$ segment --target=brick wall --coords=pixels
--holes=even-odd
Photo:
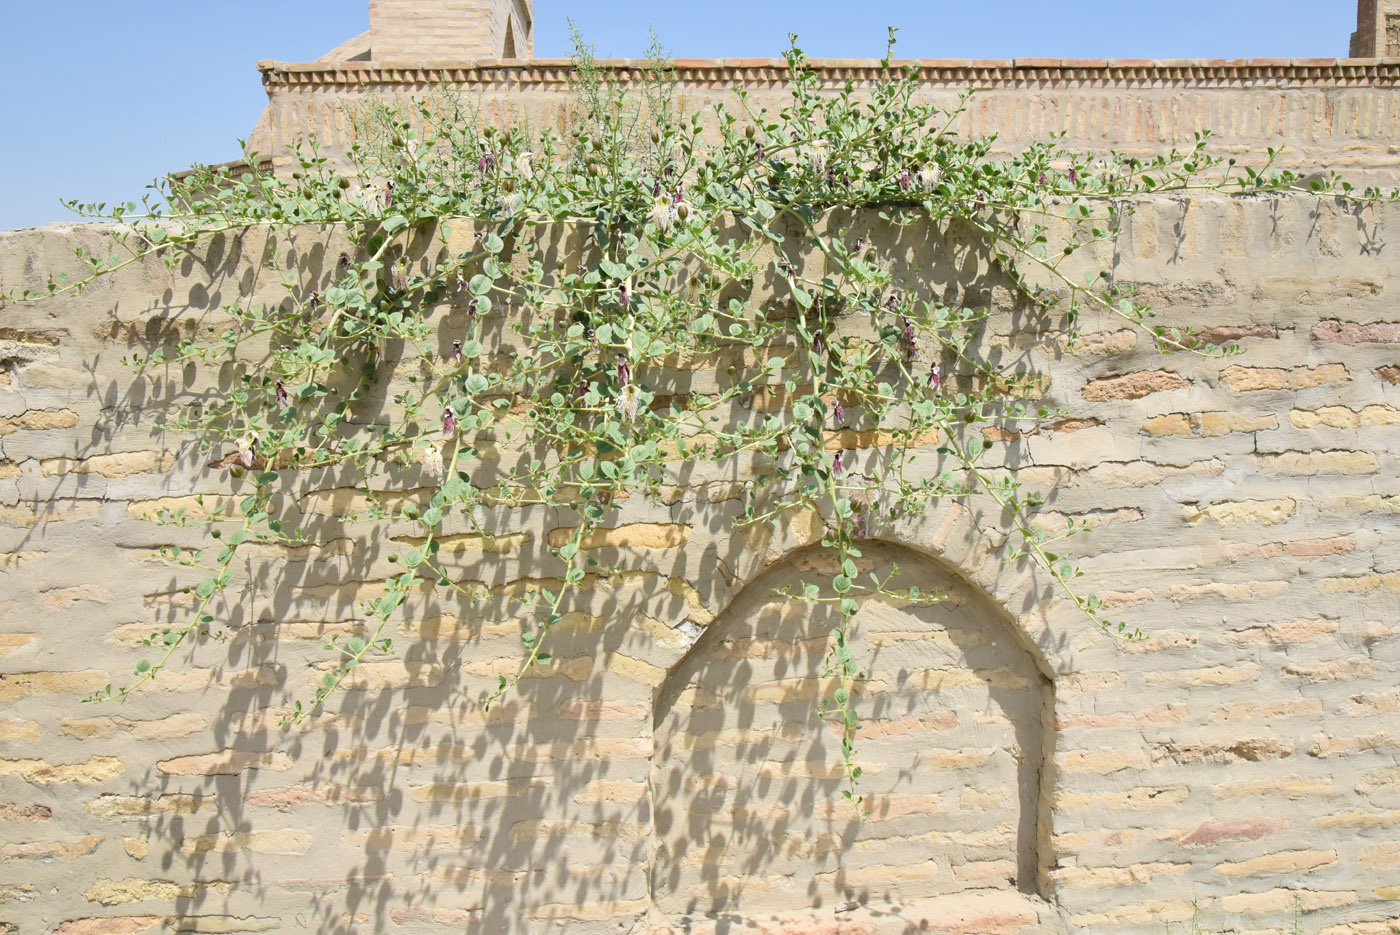
[[[1395,185],[1400,159],[1392,142],[1400,135],[1400,64],[1330,60],[1246,60],[1235,62],[1024,59],[1004,62],[934,61],[920,62],[921,98],[952,108],[970,86],[980,89],[954,129],[964,134],[997,135],[998,151],[1016,151],[1055,132],[1064,132],[1069,148],[1144,154],[1191,146],[1198,131],[1215,133],[1215,150],[1255,162],[1269,146],[1281,150],[1281,164],[1303,169],[1334,168],[1371,181]],[[527,122],[534,126],[563,126],[569,111],[569,62],[538,60],[528,62],[397,69],[371,66],[263,63],[264,81],[270,96],[267,151],[289,168],[285,149],[299,139],[316,136],[327,155],[342,153],[352,141],[352,128],[341,111],[372,96],[421,96],[425,87],[451,87],[499,123]],[[790,101],[785,63],[766,60],[684,60],[677,63],[679,104],[700,113],[713,129],[715,104],[738,108],[732,88],[743,84],[755,105],[777,110]],[[866,87],[879,76],[875,62],[834,60],[816,63],[828,87]],[[646,63],[619,61],[602,64],[625,84],[646,73]]]
[[[773,932],[1154,933],[1200,909],[1210,926],[1288,932],[1298,905],[1306,933],[1376,935],[1400,928],[1400,624],[1400,324],[1395,309],[1397,206],[1354,213],[1315,199],[1151,201],[1134,215],[1117,245],[1121,273],[1171,317],[1244,344],[1245,355],[1220,361],[1162,354],[1115,319],[1091,320],[1073,349],[1053,329],[1030,332],[997,283],[961,261],[953,265],[999,307],[979,352],[1020,355],[1069,418],[1038,435],[997,435],[993,458],[1048,498],[1047,526],[1088,519],[1095,531],[1071,540],[1093,589],[1150,640],[1126,646],[1090,630],[1035,569],[1002,561],[1000,512],[976,498],[876,532],[865,561],[946,588],[951,600],[928,609],[869,604],[857,619],[859,649],[872,677],[859,698],[868,722],[858,741],[874,818],[861,826],[834,796],[837,738],[812,721],[823,620],[772,602],[770,589],[821,562],[819,521],[734,535],[732,477],[691,465],[657,504],[634,497],[595,544],[604,563],[626,557],[627,574],[590,577],[559,629],[552,664],[489,714],[478,699],[519,657],[519,628],[506,597],[560,572],[542,550],[568,518],[542,507],[515,507],[500,539],[451,526],[444,547],[459,582],[486,589],[480,608],[421,593],[394,635],[404,660],[367,663],[326,713],[291,731],[277,720],[320,674],[325,636],[358,632],[357,602],[379,594],[408,529],[338,523],[365,503],[344,478],[317,473],[285,478],[287,500],[316,545],[260,552],[238,571],[249,586],[219,610],[231,631],[125,705],[87,707],[80,696],[124,676],[145,652],[136,641],[189,612],[188,572],[153,556],[159,545],[203,545],[196,532],[147,523],[154,510],[229,491],[227,475],[153,421],[170,406],[219,389],[173,369],[140,373],[119,360],[182,335],[219,332],[225,302],[278,300],[277,284],[255,274],[261,241],[220,239],[189,264],[132,266],[85,295],[4,309],[0,362],[0,931],[19,933],[283,932],[721,932],[752,923]],[[100,230],[78,227],[0,234],[0,286],[10,288],[101,244]],[[754,366],[759,358],[736,349],[676,375],[703,388],[713,368]],[[911,261],[927,269],[957,241],[932,231]],[[833,435],[857,471],[872,437]],[[296,248],[335,254],[335,235],[305,231]],[[444,308],[441,354],[466,312]],[[942,470],[931,447],[918,469]]]

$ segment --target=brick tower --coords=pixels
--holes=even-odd
[[[372,62],[376,64],[461,63],[481,59],[532,59],[534,47],[532,0],[369,0],[370,30],[347,41],[318,59],[323,62]]]
[[[1358,0],[1358,29],[1351,35],[1350,56],[1354,58],[1400,58],[1400,0]]]

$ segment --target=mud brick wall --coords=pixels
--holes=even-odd
[[[1145,202],[1116,243],[1119,281],[1136,282],[1167,318],[1244,347],[1225,360],[1163,354],[1118,319],[1088,319],[1076,345],[990,288],[996,313],[979,347],[1036,373],[1066,417],[1037,434],[994,433],[993,463],[1047,496],[1046,527],[1087,519],[1095,529],[1069,541],[1092,589],[1149,639],[1128,645],[1093,631],[1034,568],[1003,559],[1004,520],[976,497],[873,533],[863,561],[949,595],[933,607],[870,602],[857,618],[864,781],[872,819],[859,824],[840,799],[839,737],[814,716],[827,619],[772,592],[823,565],[820,518],[793,519],[777,532],[734,532],[737,474],[681,463],[659,503],[635,495],[589,545],[631,570],[590,577],[563,622],[550,666],[489,714],[479,698],[519,661],[519,627],[506,598],[562,573],[540,546],[567,534],[567,511],[502,506],[495,538],[449,524],[444,549],[458,578],[489,593],[475,610],[424,591],[394,634],[403,659],[368,663],[324,713],[291,730],[278,717],[320,677],[325,636],[361,632],[357,603],[380,593],[414,527],[329,522],[365,505],[341,477],[310,472],[283,480],[286,506],[317,544],[252,554],[221,614],[230,631],[124,705],[82,705],[82,696],[126,675],[146,651],[135,641],[189,612],[189,573],[152,555],[159,545],[201,545],[197,532],[155,525],[142,517],[232,488],[186,440],[153,428],[162,410],[220,384],[184,368],[140,372],[121,360],[177,334],[217,333],[234,298],[278,299],[277,278],[257,268],[262,242],[220,240],[182,264],[130,267],[82,295],[0,309],[0,924],[12,933],[505,932],[1156,933],[1200,909],[1207,924],[1246,932],[1290,932],[1296,906],[1307,933],[1389,935],[1400,929],[1400,321],[1395,302],[1400,208],[1352,210],[1304,198]],[[0,235],[0,284],[11,288],[101,242],[101,230],[57,227]],[[948,238],[902,232],[908,260],[932,271],[929,288],[965,287]],[[756,359],[738,352],[678,369],[697,385]],[[878,433],[835,433],[857,472]],[[306,230],[292,247],[313,257],[326,234]],[[443,354],[464,312],[443,309]],[[931,445],[919,470],[943,468]]]
[[[919,98],[951,110],[970,89],[978,89],[950,130],[964,137],[996,136],[995,152],[1016,152],[1061,132],[1067,149],[1147,156],[1172,149],[1189,150],[1201,131],[1214,134],[1213,152],[1258,165],[1269,146],[1281,151],[1279,163],[1299,170],[1337,169],[1359,180],[1393,185],[1400,162],[1393,143],[1400,131],[1400,60],[1318,59],[1173,60],[1024,58],[1011,60],[908,60],[895,65],[915,67]],[[493,61],[466,57],[446,65],[442,56],[424,54],[383,66],[373,63],[259,63],[270,102],[260,125],[258,150],[288,173],[297,167],[287,147],[315,137],[325,155],[341,159],[356,136],[349,112],[366,100],[409,99],[444,92],[498,123],[563,128],[570,109],[572,66],[568,60]],[[753,107],[776,111],[791,102],[788,66],[780,59],[685,59],[674,62],[676,104],[699,114],[713,132],[716,104],[743,113],[734,88],[743,86]],[[830,90],[868,88],[884,76],[876,61],[829,59],[812,62],[821,83]],[[613,60],[597,63],[605,75],[626,85],[646,81],[653,71],[647,61]]]

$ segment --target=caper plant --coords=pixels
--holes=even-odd
[[[1072,336],[1082,310],[1121,317],[1169,352],[1232,354],[1163,322],[1106,271],[1082,278],[1071,258],[1111,238],[1137,198],[1152,193],[1305,191],[1365,201],[1394,197],[1331,177],[1309,181],[1275,169],[1272,150],[1249,169],[1210,155],[1203,135],[1190,150],[1147,159],[1074,155],[1053,137],[1013,156],[993,155],[991,138],[962,138],[953,131],[968,100],[946,109],[920,100],[915,72],[886,57],[873,87],[827,89],[795,43],[786,54],[791,100],[775,113],[756,106],[741,87],[708,124],[677,106],[665,62],[624,88],[579,45],[574,110],[564,127],[496,126],[446,94],[366,106],[347,169],[307,146],[292,173],[204,168],[160,184],[144,206],[74,205],[84,215],[118,222],[112,256],[84,256],[81,275],[53,278],[39,296],[69,291],[155,254],[172,262],[216,234],[335,228],[348,246],[316,280],[268,251],[286,290],[278,304],[229,303],[230,328],[137,357],[135,364],[232,368],[233,389],[172,415],[169,426],[192,434],[249,493],[161,521],[208,527],[217,547],[167,556],[204,573],[188,621],[155,634],[131,681],[94,696],[123,698],[160,674],[186,645],[220,633],[216,599],[233,585],[232,560],[247,543],[300,544],[309,537],[279,506],[302,471],[331,468],[353,473],[373,504],[368,518],[420,527],[381,596],[366,605],[367,635],[327,642],[331,662],[311,697],[290,709],[295,720],[317,712],[364,660],[394,653],[388,633],[425,584],[470,606],[482,594],[458,582],[439,548],[445,523],[495,534],[501,505],[545,505],[576,514],[567,538],[542,545],[560,570],[556,582],[514,597],[524,626],[520,663],[483,702],[493,704],[550,657],[550,636],[598,561],[590,544],[627,496],[658,497],[684,461],[730,466],[746,499],[739,525],[784,524],[804,511],[819,514],[833,569],[788,592],[791,600],[834,604],[841,612],[823,668],[833,686],[820,711],[841,726],[846,795],[859,810],[855,696],[861,676],[850,626],[864,600],[883,595],[920,603],[940,597],[858,569],[863,541],[946,498],[990,495],[1010,525],[1007,555],[1040,563],[1092,626],[1129,640],[1139,634],[1073,585],[1079,573],[1058,542],[1083,526],[1048,535],[1035,518],[1044,501],[988,460],[988,427],[1030,428],[1063,414],[1039,401],[1035,377],[988,361],[974,348],[991,314],[984,297],[940,298],[928,273],[855,231],[863,220],[894,232],[911,226],[967,244],[1024,305]],[[490,442],[522,454],[512,466],[485,468],[480,452]],[[935,450],[940,469],[911,468],[914,454]],[[391,385],[396,393],[368,418],[363,410]],[[684,361],[707,371],[698,383]],[[409,496],[382,496],[395,483]]]

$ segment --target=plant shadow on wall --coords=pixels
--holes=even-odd
[[[578,106],[564,128],[481,125],[445,97],[368,109],[348,174],[311,150],[288,178],[202,170],[171,184],[169,214],[122,207],[110,213],[117,253],[90,252],[85,273],[27,296],[41,300],[165,260],[178,283],[147,326],[114,320],[142,371],[131,387],[100,390],[199,443],[177,468],[203,496],[138,505],[159,523],[146,546],[172,567],[168,591],[146,597],[162,619],[114,634],[132,646],[133,679],[96,694],[159,715],[211,683],[224,693],[212,734],[166,745],[133,792],[100,805],[109,820],[141,823],[152,859],[175,874],[176,913],[253,915],[272,894],[306,893],[306,924],[328,932],[420,920],[501,932],[526,913],[541,923],[645,914],[763,911],[991,887],[1047,896],[1051,657],[1064,649],[1031,640],[966,575],[989,564],[1040,568],[1014,616],[1048,602],[1050,586],[1094,627],[1132,637],[1085,593],[1059,542],[1081,528],[1041,513],[1047,497],[1017,484],[1018,440],[1060,419],[1024,336],[1072,350],[1081,315],[1145,330],[1164,352],[1226,354],[1153,313],[1110,275],[1115,231],[1138,197],[1160,193],[1313,191],[1360,202],[1390,196],[1214,160],[1203,147],[1150,160],[1076,157],[1049,141],[1009,160],[949,132],[958,115],[916,101],[914,74],[889,60],[872,88],[824,91],[798,49],[789,51],[793,102],[778,115],[753,110],[742,91],[707,124],[678,108],[662,61],[630,91],[604,81],[584,48],[577,59]],[[911,861],[934,856],[895,887],[874,867]],[[972,546],[956,556],[936,532],[960,524]],[[171,663],[222,654],[218,667],[179,671]],[[339,811],[339,821],[306,823],[308,811]]]

